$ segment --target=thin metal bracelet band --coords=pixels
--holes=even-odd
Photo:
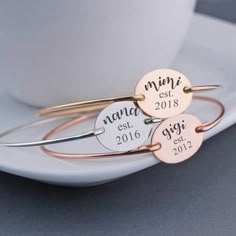
[[[90,130],[81,134],[76,135],[72,136],[54,139],[47,140],[33,141],[26,142],[8,143],[4,143],[0,142],[0,147],[29,147],[46,145],[59,143],[78,140],[95,136],[102,134],[104,132],[103,128],[99,128],[101,129],[94,130]],[[212,128],[219,123],[222,118],[224,114],[224,107],[220,102],[215,99],[207,97],[197,96],[195,96],[194,99],[202,100],[211,102],[216,104],[221,107],[221,114],[217,118],[215,121],[208,123],[203,124],[199,127],[197,127],[197,132],[204,132]],[[38,121],[11,129],[0,134],[0,138],[4,137],[11,134],[18,132],[22,130],[37,126],[42,125],[46,123],[52,122],[65,119],[65,118],[69,118],[67,117],[56,117]],[[147,118],[145,121],[146,124],[158,123],[161,120],[154,118]],[[77,118],[81,121],[86,119],[90,119],[96,117],[96,113],[91,115],[83,116],[85,118]],[[71,116],[71,114],[69,117],[76,117],[75,115]]]
[[[61,105],[45,108],[42,109],[37,112],[37,115],[42,117],[57,116],[61,116],[73,114],[77,113],[82,113],[93,112],[101,109],[104,108],[112,103],[116,102],[125,101],[135,101],[133,102],[141,101],[145,99],[144,95],[139,94],[141,95],[130,96],[126,96],[116,97],[101,99],[85,101],[72,103]],[[206,91],[213,90],[220,88],[222,86],[216,85],[208,85],[204,86],[195,86],[183,89],[185,93],[190,93]]]
[[[90,159],[102,157],[105,158],[117,156],[129,155],[142,153],[153,152],[161,148],[161,143],[157,143],[153,145],[152,144],[140,147],[134,150],[127,152],[116,152],[100,153],[82,154],[64,153],[53,151],[44,146],[41,147],[42,151],[48,155],[58,158],[82,159]],[[202,96],[195,96],[194,98],[198,100],[201,100],[213,103],[217,105],[220,109],[221,111],[217,118],[214,121],[210,122],[204,123],[200,126],[196,127],[196,132],[205,132],[211,129],[217,125],[222,119],[225,112],[225,109],[222,103],[217,100],[216,99]],[[57,127],[52,130],[47,134],[44,136],[43,140],[47,140],[55,134],[64,130],[85,120],[90,118],[88,117],[90,116],[81,116],[83,117],[76,118]]]
[[[148,145],[144,145],[135,149],[130,151],[120,152],[99,153],[89,154],[71,154],[55,152],[48,149],[44,146],[40,147],[46,154],[59,158],[85,159],[100,158],[107,158],[117,156],[132,155],[146,153],[152,152],[157,150],[161,147],[159,143],[153,145],[152,144]],[[86,120],[90,119],[92,117],[89,115],[83,115],[85,116],[78,117],[59,126],[52,130],[42,138],[44,139],[42,140],[46,140],[52,136],[56,133],[64,130],[68,128]]]
[[[94,130],[94,129],[87,131],[77,135],[60,138],[52,139],[48,140],[30,141],[22,142],[10,143],[6,143],[0,142],[0,148],[3,147],[29,147],[47,145],[66,142],[78,140],[87,138],[97,136],[103,133],[105,129],[101,128]],[[68,116],[64,117],[65,116],[62,116],[58,117],[49,118],[42,120],[23,125],[6,131],[2,133],[0,133],[0,138],[2,138],[12,134],[15,133],[19,132],[26,129],[42,125],[44,124],[53,122],[67,118],[68,120]],[[152,118],[148,118],[143,121],[147,124],[147,125],[160,122],[160,120],[158,119]],[[94,118],[98,115],[93,113],[94,114],[87,115],[79,118],[80,122],[81,121],[89,119]],[[78,117],[78,115],[70,115],[69,118],[72,117],[70,118]]]
[[[219,123],[220,123],[223,118],[223,117],[225,113],[225,108],[223,104],[219,101],[216,99],[210,97],[200,96],[194,96],[194,99],[210,102],[216,104],[219,108],[220,106],[221,111],[219,115],[214,121],[210,122],[204,123],[200,126],[196,128],[196,131],[199,132],[204,132],[208,131],[213,128]]]
[[[100,134],[104,132],[101,128],[97,130],[90,130],[81,134],[68,137],[54,139],[48,140],[31,141],[27,142],[7,143],[4,143],[0,142],[0,147],[29,147],[45,145],[60,143],[82,139],[92,137]],[[27,129],[33,127],[42,125],[47,123],[54,122],[56,121],[65,119],[65,117],[54,117],[56,118],[52,118],[38,121],[23,125],[6,131],[0,134],[0,138],[2,138],[11,134]],[[96,116],[97,115],[92,114],[92,115],[87,116],[87,118],[92,118]],[[72,117],[79,117],[77,116],[69,116]],[[68,115],[66,118],[68,119]]]

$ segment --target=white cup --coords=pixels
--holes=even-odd
[[[152,70],[169,66],[180,48],[185,36],[193,11],[195,0],[68,0],[47,0],[35,1],[30,0],[12,1],[5,0],[0,2],[0,79],[6,86],[6,90],[13,96],[26,103],[38,106],[46,106],[75,101],[113,96],[130,95],[134,93],[135,86],[141,76]]]

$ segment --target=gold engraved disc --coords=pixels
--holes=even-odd
[[[161,161],[167,163],[178,163],[188,159],[199,149],[203,141],[203,133],[196,132],[196,128],[202,124],[199,119],[192,115],[186,114],[180,114],[180,115],[164,120],[157,128],[154,133],[152,139],[152,144],[159,143],[161,144],[161,148],[153,153]]]
[[[183,89],[191,87],[191,83],[185,76],[178,72],[173,70],[167,69],[160,69],[151,72],[145,75],[139,82],[136,87],[135,95],[144,95],[144,99],[140,101],[136,101],[138,105],[144,113],[150,116],[158,118],[167,118],[175,116],[185,111],[190,104],[192,99],[192,93],[186,93]]]

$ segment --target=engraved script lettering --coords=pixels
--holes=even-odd
[[[169,126],[169,128],[164,129],[162,132],[162,134],[166,137],[167,137],[168,140],[171,140],[172,138],[172,134],[174,134],[181,135],[182,131],[186,128],[186,125],[184,120],[182,120],[182,123],[176,123],[172,125],[171,123]]]
[[[173,78],[167,77],[168,78],[163,78],[159,77],[159,80],[157,82],[153,81],[148,81],[146,85],[144,86],[146,91],[148,91],[148,90],[153,88],[158,92],[162,86],[169,85],[170,85],[170,86],[172,90],[174,89],[182,83],[181,78],[180,76],[176,82]]]
[[[128,108],[123,108],[118,111],[111,114],[111,116],[106,116],[105,120],[104,118],[103,121],[106,126],[108,123],[112,123],[116,121],[117,120],[121,120],[123,116],[138,116],[140,112],[140,109],[138,108],[134,108],[126,109]]]

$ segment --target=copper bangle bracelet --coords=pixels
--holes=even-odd
[[[81,117],[74,116],[69,116],[69,118],[72,117],[72,118],[77,117],[77,118],[72,120],[53,130],[48,134],[44,138],[44,140],[32,141],[18,142],[14,143],[6,142],[5,143],[1,142],[0,147],[27,147],[47,145],[65,142],[78,140],[95,136],[101,135],[103,131],[101,127],[101,129],[94,130],[90,130],[81,134],[76,135],[72,136],[54,139],[48,139],[54,134],[52,133],[58,132],[66,128],[82,121],[97,116],[94,114],[88,115]],[[197,127],[197,132],[205,132],[217,125],[221,120],[225,112],[224,107],[218,100],[212,98],[199,96],[195,96],[194,99],[202,100],[211,102],[217,104],[221,108],[221,112],[219,116],[213,121],[208,123],[205,123]],[[36,126],[42,125],[46,123],[53,122],[60,120],[65,119],[65,117],[55,117],[53,118],[49,118],[24,125],[8,130],[0,134],[0,139],[11,134]],[[118,156],[123,155],[140,153],[152,151],[158,147],[158,145],[153,147],[152,145],[148,145],[139,148],[136,150],[129,152],[121,152],[114,154],[115,153],[103,154],[98,154],[99,157],[103,156],[118,155]],[[146,123],[149,124],[159,122],[151,118],[146,120]],[[73,155],[69,154],[69,158],[79,158]],[[44,147],[43,150],[49,154],[50,151]],[[94,159],[94,154],[85,156],[92,156]],[[60,157],[64,156],[58,155],[55,156]]]
[[[120,156],[152,152],[159,160],[168,163],[176,163],[181,162],[191,157],[200,147],[203,141],[203,133],[216,126],[221,120],[225,112],[224,106],[217,100],[212,98],[200,96],[193,96],[193,93],[221,88],[217,85],[192,86],[189,80],[180,72],[168,69],[159,69],[146,74],[138,83],[135,90],[134,96],[126,96],[101,99],[73,103],[46,108],[39,110],[37,114],[44,117],[59,116],[51,119],[46,119],[28,124],[12,129],[0,134],[0,138],[10,134],[29,128],[73,116],[73,119],[56,127],[41,139],[43,140],[11,143],[0,143],[0,147],[21,147],[42,146],[41,149],[48,155],[61,158],[76,158],[83,159]],[[94,136],[110,152],[104,153],[78,154],[62,153],[49,150],[46,145],[78,140]],[[219,115],[213,122],[202,123],[197,117],[188,114],[184,114],[184,112],[190,104],[193,99],[207,101],[216,104],[221,110]],[[80,134],[61,138],[49,139],[56,133],[95,116],[94,114],[85,114],[101,111],[96,119],[94,129],[88,131]],[[150,144],[144,145],[147,141],[152,134],[152,139]],[[153,133],[153,123],[160,123],[155,129]]]
[[[58,116],[62,116],[81,113],[86,113],[95,112],[104,108],[112,103],[116,102],[125,101],[133,101],[135,102],[144,100],[144,96],[142,95],[135,95],[133,96],[126,96],[116,97],[101,99],[92,100],[79,102],[70,103],[62,105],[59,105],[47,108],[44,108],[38,111],[37,114],[38,116],[43,117]],[[199,92],[213,90],[220,88],[220,86],[218,85],[207,85],[205,86],[199,86],[187,88],[184,90],[186,94],[187,93]]]
[[[99,158],[103,157],[103,158],[119,156],[138,154],[143,153],[152,152],[156,155],[158,159],[168,163],[176,163],[184,160],[189,158],[190,153],[181,156],[177,159],[173,160],[169,158],[162,158],[162,154],[160,151],[162,148],[162,142],[154,142],[154,143],[147,145],[142,146],[131,151],[123,152],[114,152],[102,153],[80,154],[64,153],[53,151],[44,146],[40,148],[47,154],[54,157],[61,158],[87,159]],[[198,140],[197,142],[198,136],[201,140],[201,134],[211,129],[217,125],[221,121],[223,116],[225,112],[225,109],[222,103],[217,100],[213,98],[206,97],[200,96],[195,96],[194,99],[201,100],[213,103],[217,105],[220,109],[220,113],[215,120],[211,122],[203,123],[195,127],[194,132],[196,133],[197,139],[194,138],[188,142],[192,141],[192,145],[197,144],[196,150],[190,151],[194,153],[198,150]],[[53,135],[66,129],[85,120],[90,119],[93,115],[83,115],[85,116],[78,117],[63,124],[51,130],[48,134],[44,136],[43,140],[45,141],[52,137]],[[177,120],[177,116],[163,121],[163,123],[169,122],[170,119]],[[190,116],[192,115],[183,114],[178,116],[182,119],[186,116]],[[187,129],[186,134],[191,135]],[[182,141],[188,140],[182,138]],[[191,119],[190,123],[194,123]],[[163,126],[161,122],[160,127]],[[189,152],[188,150],[184,152]],[[187,126],[183,126],[184,128]]]
[[[104,128],[90,130],[81,134],[60,138],[48,139],[54,134],[81,122],[96,116],[96,114],[85,115],[80,117],[72,116],[73,119],[57,127],[44,136],[43,140],[37,141],[10,143],[0,143],[0,147],[21,147],[42,146],[42,150],[47,154],[54,157],[63,158],[89,159],[94,158],[122,156],[153,152],[157,158],[166,163],[176,163],[187,159],[197,151],[201,144],[203,137],[203,133],[213,128],[221,121],[225,111],[223,104],[213,98],[199,96],[195,96],[194,99],[206,101],[216,104],[221,110],[221,111],[217,118],[213,122],[202,123],[193,116],[185,114],[180,115],[162,121],[153,134],[152,143],[147,145],[141,145],[137,148],[130,149],[127,151],[114,151],[106,153],[76,154],[55,152],[45,147],[45,145],[53,144],[78,140],[95,136],[98,137],[104,133]],[[0,134],[0,137],[4,137],[8,135],[22,130],[28,128],[63,119],[66,117],[56,117],[35,122],[12,129]],[[175,150],[175,156],[185,148],[184,154],[179,154],[178,158],[173,158],[172,154],[168,152],[171,148],[172,143],[164,139],[167,134],[167,128],[170,128],[171,133],[168,134],[168,139],[170,140],[177,137],[176,134],[183,132],[181,137],[178,136],[178,139],[174,139],[174,144],[185,141],[188,143],[183,143],[183,147],[178,145],[178,150],[174,145],[172,150]],[[158,122],[160,121],[154,118],[148,118],[143,122],[147,125]],[[177,124],[173,125],[176,120],[179,124],[179,130],[172,128]],[[159,131],[164,128],[165,134],[163,137],[164,132],[160,133]],[[181,122],[186,122],[181,124]]]
[[[38,111],[37,115],[42,117],[66,115],[82,113],[93,112],[101,109],[111,104],[112,103],[124,101],[131,101],[135,102],[137,106],[141,109],[143,113],[151,117],[163,119],[175,116],[184,112],[189,105],[192,99],[192,93],[204,91],[213,90],[221,87],[218,85],[192,86],[189,80],[182,74],[176,71],[168,69],[160,69],[151,72],[145,75],[139,82],[136,87],[134,96],[125,96],[108,98],[86,101],[72,103],[45,108]],[[160,110],[156,109],[157,103],[161,103],[168,104],[169,108],[164,110],[158,109]]]

